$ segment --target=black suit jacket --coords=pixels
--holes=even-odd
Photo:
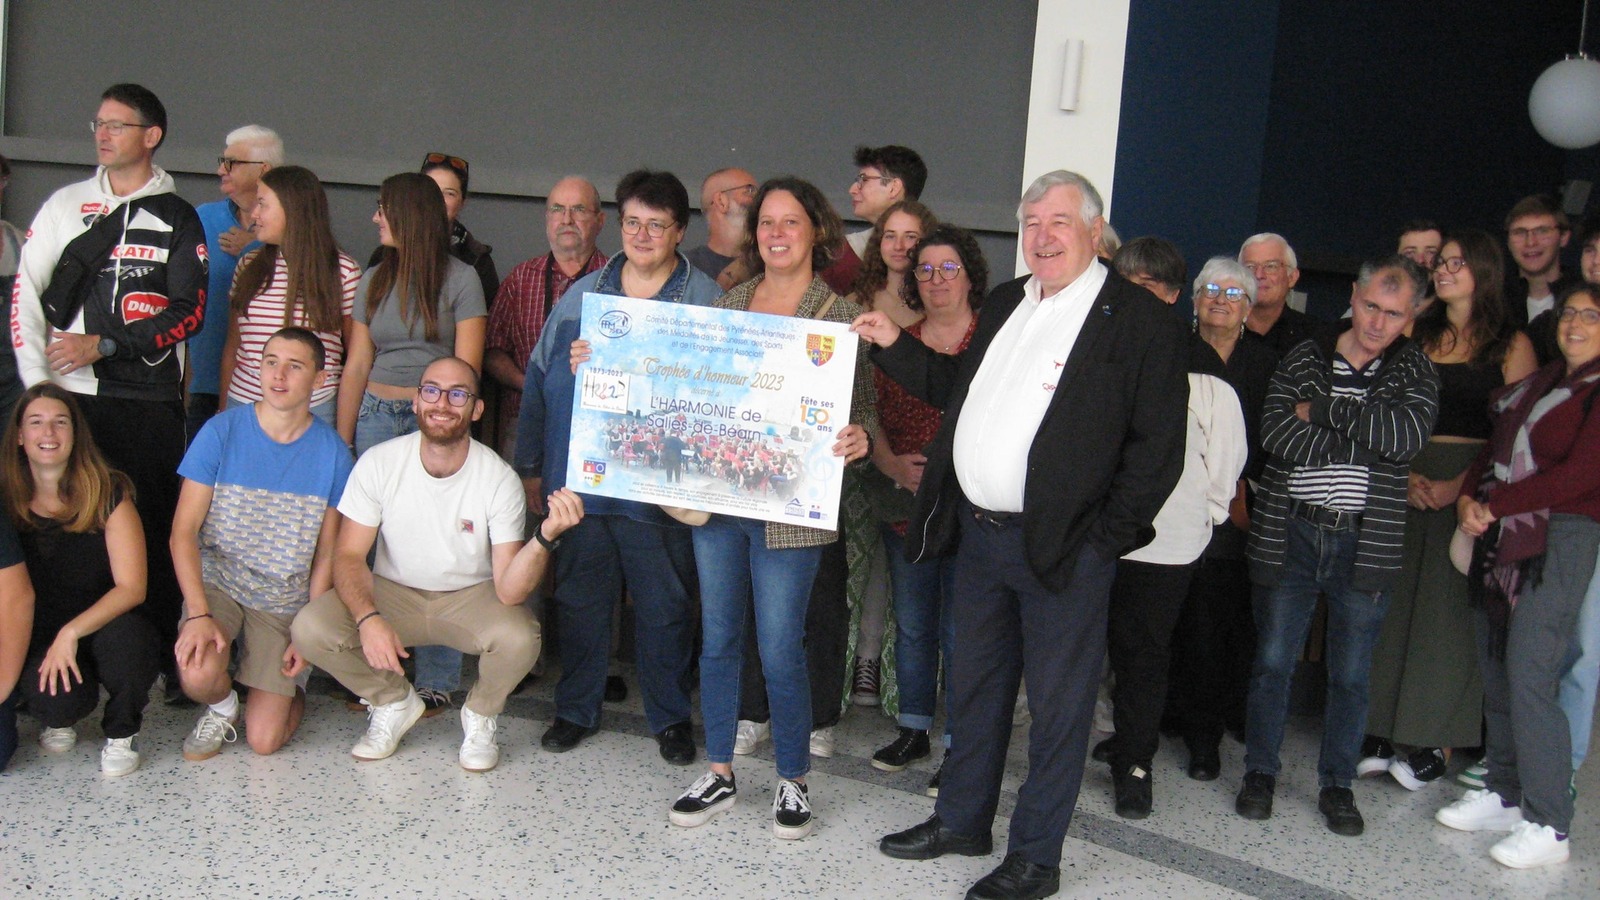
[[[1186,429],[1188,343],[1182,323],[1153,295],[1110,271],[1073,347],[1029,451],[1023,515],[1024,543],[1030,569],[1048,586],[1061,589],[1069,579],[1079,548],[1086,540],[1108,559],[1116,558],[1153,540],[1152,521],[1181,475]],[[984,301],[970,346],[959,356],[940,355],[913,338],[871,351],[874,362],[912,394],[946,411],[941,428],[925,452],[928,459],[907,536],[907,557],[916,561],[952,552],[959,537],[958,508],[964,503],[952,461],[954,435],[970,385],[996,333],[1022,300],[1025,277],[997,286]]]

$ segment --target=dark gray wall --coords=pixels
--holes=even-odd
[[[172,129],[157,161],[178,175],[182,194],[196,204],[217,198],[211,170],[227,130],[249,121],[270,125],[284,134],[292,160],[309,166],[328,182],[340,241],[360,257],[376,242],[369,217],[378,180],[415,167],[425,151],[442,150],[471,159],[474,197],[462,219],[495,250],[502,271],[545,248],[539,202],[550,183],[568,172],[589,176],[608,194],[619,175],[641,164],[676,171],[697,201],[700,177],[712,169],[736,163],[763,177],[789,172],[816,181],[845,213],[855,144],[905,143],[920,150],[933,172],[923,199],[949,221],[982,230],[990,259],[1007,272],[1014,253],[1014,215],[1025,132],[1036,6],[1023,0],[776,4],[713,0],[684,5],[630,0],[591,4],[529,0],[454,4],[288,0],[242,4],[143,0],[135,9],[111,0],[12,0],[7,52],[4,152],[20,159],[4,213],[25,223],[53,188],[86,174],[92,155],[87,126],[101,89],[114,81],[135,80],[155,90],[168,107]],[[704,241],[696,221],[685,246]],[[613,226],[601,246],[617,248]]]

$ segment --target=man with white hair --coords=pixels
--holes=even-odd
[[[730,289],[739,280],[732,269],[745,236],[748,207],[755,195],[758,185],[753,175],[744,169],[731,167],[717,170],[706,177],[702,185],[700,207],[709,231],[707,244],[688,251],[685,255],[694,266],[717,281],[724,290]]]
[[[1289,304],[1290,294],[1300,276],[1296,254],[1285,238],[1278,234],[1266,232],[1247,237],[1240,250],[1237,260],[1252,272],[1258,283],[1258,294],[1246,321],[1247,332],[1263,339],[1281,357],[1306,338],[1319,337],[1330,328]]]
[[[1096,692],[1106,647],[1109,592],[1119,557],[1152,541],[1154,518],[1182,474],[1188,397],[1186,329],[1164,303],[1099,262],[1095,252],[1104,227],[1102,200],[1081,175],[1058,170],[1035,179],[1020,203],[1021,243],[1032,275],[1000,285],[989,294],[966,352],[949,357],[908,338],[882,312],[866,312],[853,323],[879,366],[915,396],[947,412],[930,447],[907,541],[907,557],[916,562],[952,553],[956,560],[955,644],[947,704],[954,729],[935,814],[921,825],[882,838],[880,851],[901,860],[989,854],[1019,681],[1026,673],[1031,714],[1028,778],[1018,791],[1006,860],[968,892],[968,897],[1046,897],[1058,891],[1062,847],[1081,783]]]
[[[235,129],[228,134],[216,169],[223,199],[196,207],[204,229],[210,267],[205,319],[211,324],[188,342],[190,375],[186,430],[189,441],[219,409],[221,363],[230,318],[228,314],[232,279],[241,256],[259,246],[252,233],[252,221],[261,175],[284,161],[284,145],[276,131],[253,123]]]

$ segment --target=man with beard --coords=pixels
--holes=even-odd
[[[525,499],[519,478],[493,451],[469,437],[470,426],[483,412],[477,375],[466,361],[448,356],[432,363],[425,371],[413,403],[420,431],[372,447],[356,464],[337,508],[344,518],[334,553],[334,589],[310,602],[295,619],[290,633],[306,660],[331,674],[369,706],[369,729],[351,750],[358,760],[379,760],[394,754],[400,739],[421,716],[425,706],[401,671],[407,645],[438,644],[479,656],[479,678],[460,711],[465,734],[458,761],[467,771],[488,771],[497,765],[496,718],[512,690],[531,669],[540,646],[539,626],[522,603],[542,576],[559,536],[582,518],[581,500],[568,490],[548,497],[549,516],[534,530],[535,541],[523,543]],[[375,564],[369,570],[365,559],[376,544]]]
[[[708,227],[708,244],[687,251],[685,255],[694,266],[717,281],[725,291],[745,279],[734,264],[745,235],[745,225],[749,203],[753,200],[757,189],[756,179],[748,171],[735,167],[718,169],[706,177],[702,185],[701,209]]]

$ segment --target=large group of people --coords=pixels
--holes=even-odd
[[[928,821],[881,838],[880,852],[900,859],[989,854],[1019,693],[1026,684],[1029,774],[1017,793],[1005,858],[968,896],[1045,897],[1059,889],[1060,859],[1088,759],[1110,765],[1116,814],[1136,820],[1156,812],[1153,765],[1163,732],[1184,740],[1190,779],[1219,779],[1226,732],[1246,746],[1234,811],[1249,820],[1271,817],[1294,676],[1307,658],[1326,663],[1317,806],[1331,832],[1361,835],[1357,779],[1384,776],[1419,791],[1455,772],[1472,789],[1435,816],[1452,829],[1509,831],[1489,852],[1511,868],[1564,861],[1600,671],[1600,227],[1581,231],[1578,269],[1561,267],[1571,225],[1557,204],[1536,195],[1512,208],[1503,235],[1416,221],[1356,274],[1345,322],[1305,313],[1295,252],[1281,234],[1257,233],[1189,278],[1183,252],[1159,237],[1110,240],[1101,196],[1083,176],[1057,169],[1030,183],[1016,211],[1026,275],[993,286],[978,241],[919,200],[929,171],[909,147],[858,147],[850,211],[871,227],[852,233],[815,184],[724,167],[705,177],[699,198],[710,240],[686,252],[690,192],[674,173],[642,168],[620,179],[612,209],[622,250],[610,258],[596,248],[609,216],[593,183],[573,175],[550,187],[544,210],[549,251],[498,276],[491,250],[459,221],[471,175],[466,159],[438,152],[382,182],[373,216],[378,244],[365,271],[334,240],[324,187],[269,128],[249,124],[226,135],[217,170],[224,199],[193,209],[153,160],[169,128],[162,102],[139,84],[107,88],[93,120],[98,170],[48,199],[24,240],[4,229],[14,357],[0,371],[7,451],[0,460],[0,769],[11,760],[25,709],[46,755],[71,749],[104,693],[102,772],[135,772],[144,712],[155,684],[200,708],[181,755],[198,764],[238,739],[269,755],[295,738],[313,666],[335,679],[369,717],[351,755],[384,760],[421,718],[459,707],[462,769],[482,773],[500,764],[496,718],[539,661],[547,603],[560,673],[544,750],[571,752],[601,727],[618,603],[631,611],[644,716],[667,763],[693,765],[696,677],[706,767],[664,811],[677,826],[699,827],[736,803],[735,758],[773,741],[772,833],[802,839],[815,827],[808,775],[846,705],[881,706],[892,718],[872,766],[899,772],[943,745]],[[848,418],[831,437],[845,474],[838,530],[576,493],[566,482],[575,383],[591,352],[579,329],[585,292],[844,323],[860,338]],[[607,431],[616,462],[724,480],[735,490],[772,491],[798,475],[783,450],[625,418]],[[1090,748],[1096,696],[1109,660],[1113,733]],[[477,682],[460,698],[463,655],[477,656]],[[1193,320],[1173,311],[1188,289]]]

